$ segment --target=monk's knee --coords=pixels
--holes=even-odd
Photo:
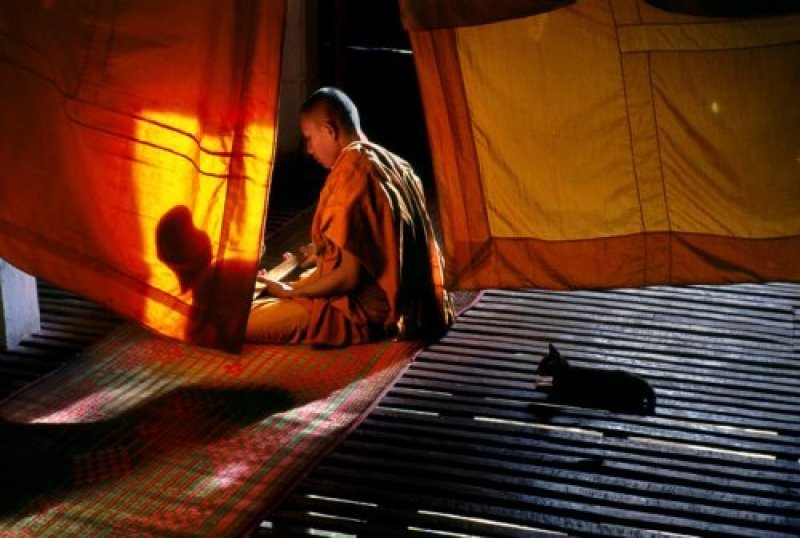
[[[251,309],[246,330],[246,341],[260,343],[300,343],[304,341],[309,321],[310,314],[307,308],[295,301],[278,299],[268,299],[255,302]]]

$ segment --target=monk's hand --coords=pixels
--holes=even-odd
[[[270,295],[277,298],[286,298],[294,296],[294,288],[288,284],[278,281],[268,279],[264,279],[266,292]]]
[[[256,276],[256,281],[258,282],[265,283],[268,279],[267,274],[268,276],[268,271],[265,269],[259,269]]]
[[[316,255],[313,243],[307,243],[309,244],[299,247],[295,256],[299,262],[300,267],[304,269],[315,266],[316,264]]]

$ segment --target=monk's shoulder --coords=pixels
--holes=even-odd
[[[366,185],[374,165],[368,154],[356,148],[347,147],[341,154],[331,170],[329,177],[329,181],[339,187],[351,189],[357,189]]]

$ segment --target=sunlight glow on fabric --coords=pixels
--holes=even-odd
[[[193,117],[156,111],[143,111],[135,132],[136,143],[131,175],[139,189],[137,193],[141,210],[141,232],[142,258],[150,269],[149,284],[154,288],[180,297],[185,303],[192,304],[192,294],[180,284],[178,274],[159,259],[156,242],[157,229],[161,218],[176,206],[180,206],[188,200],[193,200],[196,207],[205,207],[199,204],[206,200],[204,226],[217,230],[222,209],[213,202],[213,192],[223,190],[226,159],[213,151],[221,149],[222,142],[213,137],[202,137],[199,120]],[[176,322],[163,316],[163,306],[149,298],[143,305],[142,317],[145,324],[158,328],[170,325]],[[209,262],[214,261],[211,257],[217,246],[210,242]],[[218,233],[209,233],[209,238],[218,237]]]
[[[244,126],[243,137],[246,142],[246,150],[244,151],[243,168],[242,172],[247,179],[244,185],[244,196],[242,202],[242,210],[248,214],[246,218],[239,219],[243,226],[238,230],[240,237],[251,237],[260,235],[263,222],[261,218],[262,212],[261,206],[266,203],[269,191],[268,182],[266,188],[259,183],[252,181],[253,178],[263,178],[269,176],[273,166],[272,154],[270,148],[275,147],[276,137],[276,129],[256,122],[251,122]],[[261,200],[262,204],[255,204],[257,211],[251,207],[250,201]],[[253,255],[247,256],[254,259],[258,258],[260,254],[257,250]],[[236,253],[241,256],[247,253]],[[264,218],[267,212],[263,212]]]
[[[144,111],[136,127],[136,145],[132,176],[139,185],[158,187],[139,190],[139,206],[143,208],[142,223],[142,255],[151,267],[151,283],[153,287],[173,293],[178,293],[180,288],[176,274],[158,260],[154,238],[158,219],[174,207],[189,199],[211,201],[206,213],[206,222],[194,224],[210,232],[217,232],[222,208],[214,206],[213,201],[224,187],[224,180],[228,158],[220,154],[224,144],[218,137],[194,138],[200,130],[199,120],[192,117],[155,111]],[[209,233],[210,237],[216,237],[218,233]],[[212,252],[216,250],[216,245],[212,244]]]
[[[260,247],[274,151],[287,0],[243,0],[233,9],[213,0],[177,0],[157,5],[149,2],[100,3],[90,10],[83,2],[39,1],[0,3],[3,37],[0,78],[13,82],[3,94],[8,113],[0,114],[0,157],[6,169],[0,198],[14,200],[0,211],[0,249],[3,259],[27,273],[84,298],[157,333],[199,346],[240,352]],[[187,272],[160,259],[156,232],[165,217],[173,219],[166,256],[175,263],[184,230],[194,230],[209,270],[197,263]]]
[[[149,269],[148,284],[153,288],[179,298],[186,306],[196,306],[199,294],[220,263],[243,263],[256,261],[259,252],[250,252],[238,246],[247,243],[246,238],[257,237],[261,234],[263,201],[267,198],[265,188],[250,179],[267,177],[272,163],[268,157],[274,136],[273,130],[256,123],[247,124],[239,135],[243,140],[241,147],[235,147],[235,128],[225,129],[223,133],[206,132],[203,124],[197,117],[155,110],[141,111],[135,130],[135,144],[131,175],[138,189],[136,194],[140,210],[142,258]],[[181,322],[161,301],[148,299],[143,306],[143,321],[147,325],[168,333]],[[233,182],[240,184],[244,194],[234,206],[233,215],[229,203],[230,189]],[[221,254],[220,244],[224,219],[229,219],[226,250]],[[262,199],[261,203],[247,204],[250,197],[254,200]],[[171,219],[165,233],[165,219]]]

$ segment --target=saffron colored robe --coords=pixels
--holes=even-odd
[[[426,208],[421,182],[407,162],[374,143],[359,141],[347,146],[332,167],[321,193],[312,223],[311,236],[317,255],[317,273],[321,277],[335,269],[341,261],[343,248],[359,259],[362,272],[359,287],[347,295],[330,298],[300,299],[311,309],[306,341],[313,344],[342,345],[361,343],[392,335],[404,338],[437,338],[454,320],[452,302],[443,287],[442,258]]]

